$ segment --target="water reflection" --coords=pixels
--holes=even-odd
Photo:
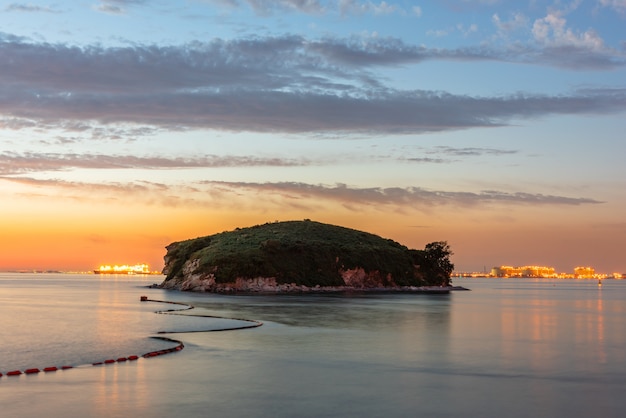
[[[409,367],[422,367],[425,359],[429,363],[439,364],[447,362],[449,351],[451,295],[333,295],[226,297],[208,295],[203,301],[199,298],[188,302],[220,316],[241,317],[259,320],[265,323],[264,328],[253,333],[241,333],[217,336],[208,334],[204,339],[210,346],[223,352],[249,350],[260,352],[284,353],[284,358],[290,358],[296,352],[311,362],[334,359],[333,366],[339,369],[359,367],[368,370],[375,368],[386,371]],[[252,380],[261,373],[274,373],[255,362],[255,368],[250,370]]]
[[[128,416],[128,409],[130,405],[138,410],[148,410],[151,406],[151,400],[148,393],[149,389],[149,383],[146,376],[146,361],[139,360],[127,365],[127,364],[100,367],[98,371],[97,383],[91,386],[97,391],[93,395],[91,404],[92,410],[89,416],[124,417]]]
[[[445,326],[449,319],[450,295],[438,295],[434,296],[416,295],[377,296],[373,295],[308,295],[306,296],[270,296],[209,297],[207,301],[195,300],[188,303],[225,316],[242,317],[301,327],[312,327],[348,329],[366,329],[401,328],[410,323],[412,328],[416,326],[435,327]]]
[[[598,290],[598,296],[596,300],[591,299],[585,300],[577,300],[574,306],[576,310],[575,318],[576,340],[576,345],[590,345],[594,348],[591,352],[595,353],[597,358],[593,360],[605,364],[607,360],[605,328],[605,316],[603,296],[601,287]]]
[[[613,361],[626,359],[624,353],[610,346],[611,341],[623,341],[626,336],[624,329],[614,324],[622,321],[614,312],[623,310],[623,304],[610,289],[616,289],[617,283],[605,283],[601,288],[594,283],[579,283],[572,281],[544,281],[492,281],[487,291],[475,292],[464,301],[477,305],[471,306],[455,304],[454,309],[460,315],[453,320],[455,335],[466,333],[481,323],[484,329],[479,331],[485,341],[484,345],[477,342],[473,345],[475,350],[469,358],[483,359],[487,352],[491,362],[505,373],[518,374],[534,373],[558,378],[579,373],[601,374],[608,371],[606,365]],[[612,334],[607,334],[608,320],[611,324]]]
[[[599,362],[606,363],[607,359],[607,355],[605,347],[605,327],[603,299],[600,297],[600,293],[597,301],[598,323],[597,330],[598,352]]]

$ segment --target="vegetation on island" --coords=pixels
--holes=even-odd
[[[383,280],[385,286],[445,286],[450,284],[450,276],[454,267],[450,260],[452,253],[446,241],[428,243],[424,250],[410,249],[392,240],[358,230],[305,220],[268,223],[174,243],[167,247],[164,273],[166,277],[164,282],[182,280],[186,274],[211,275],[217,283],[229,283],[239,278],[250,279],[261,277],[275,278],[277,283],[292,283],[303,286],[345,286],[341,272],[361,268],[367,273],[375,274]],[[188,271],[191,260],[193,265],[193,271]]]

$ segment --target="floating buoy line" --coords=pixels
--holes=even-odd
[[[175,352],[180,351],[184,348],[183,342],[175,339],[161,336],[153,336],[152,338],[175,343],[176,345],[170,348],[149,352],[140,356],[136,355],[132,355],[115,359],[110,358],[105,360],[77,366],[71,365],[55,366],[51,366],[43,368],[29,368],[22,370],[13,370],[6,372],[6,376],[14,376],[35,374],[43,372],[45,373],[71,369],[76,367],[91,366],[99,366],[138,360],[140,358],[150,358]],[[254,328],[264,325],[261,321],[239,318],[232,318],[210,315],[196,315],[184,314],[188,316],[224,319],[242,321],[250,323],[245,325],[217,329],[190,331],[160,331],[156,334],[163,334],[207,332],[230,331]],[[156,314],[170,314],[181,311],[194,309],[194,305],[178,302],[166,301],[149,299],[147,296],[141,296],[139,301],[146,302],[151,302],[171,304],[184,306],[184,308],[155,311]],[[0,372],[0,378],[4,374]]]

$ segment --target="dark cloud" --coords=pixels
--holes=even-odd
[[[228,41],[220,40],[176,46],[140,46],[105,48],[100,46],[76,47],[66,45],[33,43],[12,36],[0,35],[0,113],[5,121],[24,121],[47,125],[128,123],[171,129],[202,128],[235,131],[280,132],[417,133],[502,125],[517,119],[542,117],[557,114],[603,114],[626,110],[626,90],[585,90],[557,96],[519,94],[496,97],[480,97],[419,90],[401,91],[389,88],[372,71],[377,68],[414,63],[429,59],[456,59],[463,60],[508,59],[487,51],[441,51],[407,45],[400,40],[326,40],[310,41],[298,36],[257,38]],[[613,57],[613,65],[624,65],[623,57]]]

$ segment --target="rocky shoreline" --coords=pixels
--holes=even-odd
[[[294,283],[277,283],[275,278],[236,279],[235,282],[225,283],[217,283],[213,277],[192,276],[181,282],[174,283],[166,281],[160,285],[152,286],[164,289],[187,291],[203,293],[240,294],[278,294],[309,293],[413,293],[436,294],[447,294],[451,291],[470,290],[460,286],[365,286],[361,285],[353,286],[346,285],[342,286],[307,286]]]

